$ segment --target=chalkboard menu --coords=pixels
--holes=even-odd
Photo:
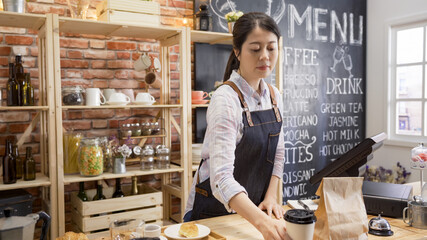
[[[285,162],[283,178],[283,201],[313,196],[318,186],[312,186],[309,182],[309,178],[340,156],[355,146],[365,138],[365,118],[366,68],[366,0],[285,0],[209,0],[210,10],[213,15],[214,31],[227,32],[224,15],[231,10],[240,10],[244,12],[257,11],[266,13],[273,17],[280,27],[284,42],[283,57],[283,103],[283,126],[285,134]],[[196,61],[195,67],[196,77],[196,85],[204,79],[197,79],[197,71],[205,63]],[[204,49],[205,54],[218,51],[216,45]],[[222,78],[223,73],[215,72],[211,78]],[[226,64],[227,59],[216,59],[217,64]],[[195,7],[196,12],[200,2],[196,0]],[[203,54],[196,49],[195,54]]]

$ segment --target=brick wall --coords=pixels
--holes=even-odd
[[[84,87],[111,88],[119,89],[132,88],[137,93],[145,90],[144,73],[133,70],[133,62],[139,55],[136,51],[148,51],[150,55],[159,57],[159,46],[157,42],[145,39],[129,38],[114,38],[102,36],[67,34],[62,34],[60,39],[61,53],[61,70],[62,86],[79,85]],[[155,116],[158,110],[125,109],[113,110],[71,110],[63,112],[63,127],[67,130],[79,131],[88,136],[108,136],[116,133],[121,124],[140,121],[148,116]],[[37,32],[27,29],[0,27],[0,87],[2,91],[3,105],[7,104],[5,90],[8,74],[8,63],[13,60],[16,54],[22,54],[25,70],[31,74],[31,80],[36,89],[36,100],[38,96],[38,63]],[[31,121],[36,112],[0,112],[0,156],[4,154],[5,137],[12,136],[20,137]],[[189,16],[193,13],[193,0],[158,0],[161,6],[161,24],[172,26],[183,26],[183,15]],[[54,13],[64,16],[71,16],[66,0],[29,0],[27,4],[27,12],[40,14],[49,13]],[[179,58],[179,47],[174,46],[170,48],[171,58],[171,65],[172,91],[174,96],[178,96]],[[26,141],[19,153],[24,154],[26,146],[32,146],[35,159],[40,169],[39,143],[40,135],[39,126],[37,126]],[[78,184],[65,185],[66,215],[67,230],[71,230],[70,198],[69,193],[78,189]],[[160,188],[159,176],[153,175],[140,177],[139,181],[146,182],[155,187]],[[41,209],[40,188],[27,189],[37,198],[34,205],[35,210]],[[92,0],[87,15],[89,19],[96,19],[95,6],[101,0]],[[179,142],[177,132],[173,131],[173,144],[172,149],[176,152],[172,155],[178,158]],[[155,97],[160,97],[157,89],[149,89],[150,93]],[[86,189],[95,188],[95,182],[87,182]],[[179,209],[179,200],[175,199],[175,210]],[[179,123],[179,111],[174,111],[175,115]],[[156,140],[149,139],[148,143],[157,144]],[[76,4],[79,0],[70,0],[71,4]],[[192,25],[192,21],[190,16],[188,24]],[[130,183],[130,179],[126,179],[124,183]],[[114,185],[113,179],[108,184]]]

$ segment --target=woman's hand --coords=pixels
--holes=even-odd
[[[284,220],[280,220],[272,219],[271,217],[267,217],[267,219],[262,219],[256,226],[256,227],[262,234],[265,240],[282,240],[286,239],[286,240],[290,239],[286,231],[285,222]]]
[[[281,205],[277,204],[277,200],[274,197],[266,195],[265,199],[264,197],[264,201],[262,201],[258,207],[259,208],[262,210],[266,210],[268,216],[272,217],[272,213],[274,213],[275,217],[278,219],[282,219],[285,213],[285,211]]]

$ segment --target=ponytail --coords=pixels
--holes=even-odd
[[[224,75],[223,81],[225,82],[226,81],[230,78],[231,74],[234,69],[238,69],[240,64],[240,62],[236,56],[234,52],[234,50],[232,50],[228,60]]]

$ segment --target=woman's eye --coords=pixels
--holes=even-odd
[[[274,51],[276,49],[274,48],[269,48],[268,51]]]
[[[260,49],[250,49],[254,52],[256,52],[260,51]]]

